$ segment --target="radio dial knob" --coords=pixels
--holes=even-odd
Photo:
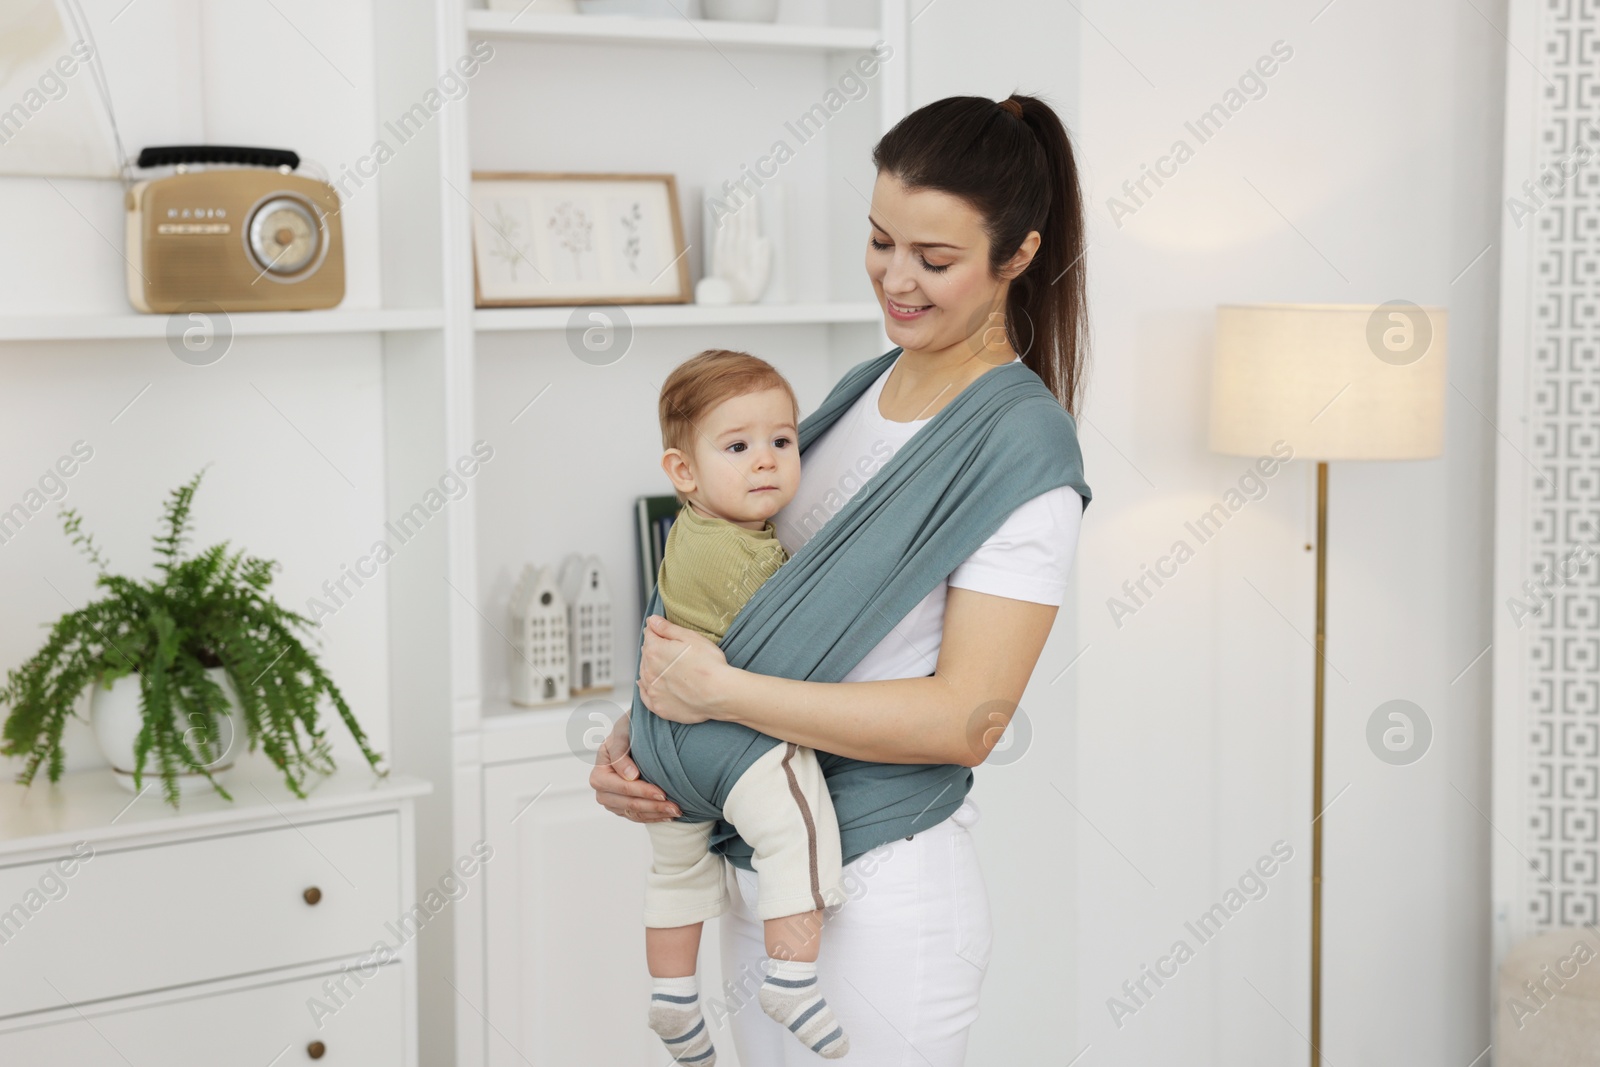
[[[252,256],[263,271],[279,276],[292,275],[302,272],[315,263],[322,251],[322,237],[319,222],[312,207],[296,197],[282,195],[268,200],[257,209],[246,230],[246,242]]]

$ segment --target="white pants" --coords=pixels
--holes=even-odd
[[[950,817],[933,827],[883,845],[842,868],[843,901],[826,909],[818,961],[819,987],[849,1038],[850,1051],[842,1061],[856,1067],[960,1067],[964,1062],[969,1029],[977,1017],[980,990],[993,946],[989,901],[969,827],[981,814],[969,795]],[[706,991],[732,1009],[732,1031],[742,1067],[812,1067],[821,1060],[761,1010],[754,992],[765,978],[763,926],[755,913],[760,891],[755,873],[727,865],[737,889],[720,921],[720,936],[726,999]]]

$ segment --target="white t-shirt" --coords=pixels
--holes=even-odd
[[[1019,504],[995,533],[913,609],[842,681],[861,681],[924,677],[934,672],[940,649],[947,588],[951,586],[1009,598],[1054,605],[1062,602],[1081,524],[1083,501],[1071,486],[1061,486]],[[931,418],[897,423],[880,415],[878,401],[893,364],[809,447],[802,461],[801,480],[795,497],[773,517],[775,533],[791,556],[819,529],[815,515],[831,516]]]

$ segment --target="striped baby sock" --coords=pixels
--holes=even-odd
[[[715,1053],[699,1002],[697,974],[682,977],[654,978],[648,1024],[661,1038],[678,1064],[691,1064],[695,1067],[713,1067],[716,1061]]]
[[[772,959],[770,972],[760,988],[758,998],[763,1011],[791,1031],[804,1044],[825,1058],[839,1058],[849,1051],[849,1041],[817,986],[817,962]]]

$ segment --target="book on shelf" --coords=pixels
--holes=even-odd
[[[641,598],[640,611],[642,617],[654,591],[662,560],[668,532],[681,506],[676,495],[638,496],[635,506],[638,555]]]

